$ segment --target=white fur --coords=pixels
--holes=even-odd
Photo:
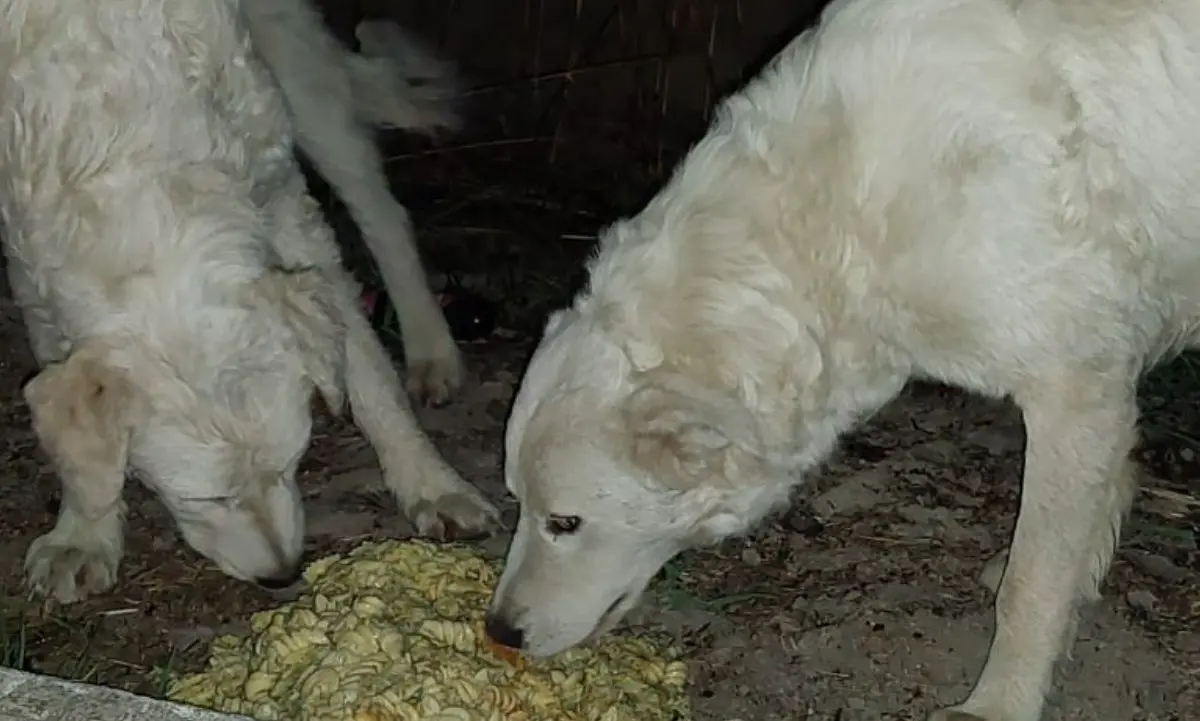
[[[356,28],[362,54],[347,53],[323,27],[321,18],[306,0],[241,0],[255,52],[264,59],[281,88],[292,116],[296,139],[323,177],[338,190],[376,261],[400,322],[410,392],[437,405],[446,402],[462,382],[462,361],[445,318],[428,287],[406,209],[391,195],[377,149],[362,125],[371,124],[427,132],[439,128],[456,128],[459,122],[451,107],[456,91],[452,68],[430,54],[418,40],[390,21],[365,21]]]
[[[322,168],[338,164],[340,151],[351,147],[367,166],[331,178],[336,189],[358,201],[358,215],[377,221],[366,233],[398,305],[433,307],[401,207],[388,194],[362,117],[377,123],[388,111],[401,127],[436,118],[436,107],[418,94],[404,99],[403,70],[386,58],[356,58],[333,42],[306,1],[302,0],[175,0],[4,0],[0,10],[0,204],[8,272],[42,371],[25,389],[36,430],[63,481],[63,506],[55,528],[32,544],[26,560],[33,588],[66,603],[112,586],[123,549],[123,481],[129,467],[164,499],[188,542],[233,577],[280,584],[295,578],[303,545],[303,512],[294,472],[309,439],[313,387],[337,410],[347,395],[353,414],[379,453],[387,482],[422,532],[443,537],[455,528],[481,532],[495,525],[495,508],[448,467],[416,425],[396,373],[358,306],[357,292],[292,154],[293,120],[305,129],[298,141]],[[458,361],[442,321],[422,320],[420,310],[404,316],[406,339],[441,394],[457,377]],[[330,84],[368,94],[375,104],[359,109],[359,96],[325,92]],[[253,43],[265,17],[281,24]],[[398,219],[393,242],[384,241],[387,217]],[[387,84],[387,67],[401,73]]]
[[[962,706],[934,714],[937,720],[1038,721],[1056,660],[1070,645],[1077,605],[1096,595],[1135,489],[1128,454],[1135,439],[1135,382],[1149,365],[1198,340],[1200,296],[1200,0],[839,0],[748,86],[724,102],[712,127],[643,212],[608,229],[590,269],[590,286],[549,327],[527,371],[507,428],[506,482],[522,504],[517,534],[491,605],[492,626],[519,630],[528,653],[550,655],[607,630],[629,608],[658,568],[678,551],[743,531],[787,498],[789,489],[828,455],[840,434],[885,403],[912,377],[936,378],[985,395],[1012,397],[1023,411],[1029,437],[1020,514],[996,605],[997,631],[979,681]],[[554,535],[550,515],[580,517],[578,532]]]

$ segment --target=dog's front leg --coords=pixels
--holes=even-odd
[[[1057,660],[1072,645],[1078,604],[1097,597],[1099,584],[1108,568],[1121,525],[1135,491],[1135,477],[1129,456],[1135,439],[1136,408],[1132,373],[1063,373],[1016,397],[1024,412],[1028,440],[1021,503],[1007,566],[996,599],[996,629],[986,664],[971,694],[963,705],[935,713],[930,721],[1039,721]]]
[[[141,417],[141,406],[136,387],[121,370],[106,365],[103,349],[84,347],[75,351],[66,361],[49,365],[24,388],[38,438],[53,462],[62,483],[62,501],[56,525],[50,532],[33,541],[26,555],[27,580],[34,591],[69,604],[113,587],[124,548],[123,523],[126,504],[122,501],[128,444],[132,430]]]

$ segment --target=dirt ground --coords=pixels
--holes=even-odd
[[[676,634],[692,665],[695,717],[701,721],[920,719],[930,708],[961,698],[985,657],[992,622],[991,595],[978,581],[985,562],[1006,545],[1017,504],[1024,438],[1020,418],[1012,407],[937,386],[915,385],[845,443],[840,454],[800,492],[792,509],[750,537],[686,555],[669,565],[631,624],[660,624]],[[464,345],[473,377],[461,398],[444,409],[421,409],[420,419],[452,464],[514,514],[500,477],[502,423],[546,308],[562,300],[578,277],[589,240],[601,226],[637,206],[651,183],[619,174],[600,183],[558,163],[533,179],[511,180],[534,163],[527,157],[488,158],[479,154],[406,161],[397,167],[399,193],[414,213],[436,283],[473,290],[494,304],[497,325],[485,339]],[[181,543],[161,506],[141,488],[129,485],[128,549],[117,588],[72,608],[49,609],[27,603],[20,569],[26,546],[53,524],[58,485],[36,445],[18,387],[34,371],[17,313],[5,291],[0,306],[0,586],[0,662],[152,694],[161,693],[167,672],[198,669],[212,634],[242,628],[251,613],[275,603],[267,594],[223,576]],[[1087,610],[1073,659],[1066,664],[1047,721],[1180,721],[1200,718],[1200,412],[1200,364],[1185,359],[1157,373],[1146,382],[1143,463],[1147,478],[1100,603]],[[326,553],[364,540],[412,533],[381,485],[372,451],[348,422],[320,415],[303,475],[312,554]],[[502,554],[506,538],[485,542],[490,553]],[[357,257],[351,232],[347,254]]]

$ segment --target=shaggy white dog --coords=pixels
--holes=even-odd
[[[425,128],[450,117],[435,97],[407,83],[443,79],[444,71],[390,25],[364,25],[364,49],[377,51],[389,37],[398,45],[393,57],[356,57],[339,46],[304,0],[26,0],[2,0],[0,9],[0,200],[9,278],[43,371],[25,387],[36,431],[64,484],[61,511],[54,529],[31,544],[25,564],[33,588],[66,603],[112,586],[123,551],[123,483],[129,467],[163,499],[188,543],[232,576],[274,587],[289,585],[299,573],[304,516],[293,474],[309,439],[313,387],[337,410],[346,395],[355,418],[379,454],[386,482],[422,533],[438,537],[491,530],[497,522],[493,505],[445,464],[414,421],[395,370],[358,306],[358,292],[293,156],[293,137],[353,208],[399,309],[407,347],[426,395],[442,399],[459,379],[458,356],[423,276],[404,210],[389,196],[366,122]]]
[[[569,309],[553,316],[523,381],[507,430],[506,481],[522,505],[519,525],[490,609],[490,634],[535,655],[552,654],[605,632],[627,611],[662,564],[683,549],[744,531],[787,497],[790,488],[832,451],[837,437],[890,399],[913,377],[932,378],[1020,404],[1028,436],[1019,518],[996,604],[997,628],[985,668],[963,705],[933,713],[937,721],[1038,721],[1056,660],[1070,645],[1077,605],[1096,595],[1135,489],[1129,454],[1135,438],[1135,384],[1148,365],[1197,341],[1200,314],[1200,0],[840,0],[829,7],[818,26],[795,39],[758,78],[722,104],[712,127],[643,212],[606,230],[590,270],[590,284]]]

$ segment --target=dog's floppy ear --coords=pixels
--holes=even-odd
[[[688,490],[703,484],[731,486],[744,482],[743,475],[757,472],[761,443],[754,418],[745,407],[730,395],[715,393],[688,383],[682,376],[672,371],[655,371],[647,376],[625,403],[624,412],[631,439],[632,459],[665,487],[674,490]]]
[[[270,269],[256,281],[254,289],[259,301],[267,301],[274,311],[278,313],[291,340],[292,348],[300,356],[305,372],[332,411],[339,412],[344,403],[345,329],[338,308],[336,287],[328,276],[317,269]]]
[[[145,418],[147,407],[144,397],[126,369],[111,364],[106,345],[99,341],[88,341],[79,345],[64,361],[48,365],[23,387],[24,397],[31,411],[34,429],[43,447],[53,460],[65,484],[69,485],[85,508],[101,510],[113,495],[113,484],[119,490],[124,480],[129,442],[133,431]]]

